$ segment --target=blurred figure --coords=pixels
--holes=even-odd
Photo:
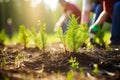
[[[100,4],[94,8],[96,8],[95,12],[96,16],[96,17],[93,22],[91,26],[90,27],[89,32],[90,30],[90,38],[91,40],[94,39],[95,35],[98,31],[99,30],[100,30],[101,25],[109,18],[113,19],[112,20],[111,35],[111,44],[114,45],[120,45],[120,0],[83,0],[83,5],[82,16],[81,23],[87,23],[89,22],[90,14],[86,13],[85,11],[88,11],[90,13],[91,8],[92,10],[92,3],[99,2]],[[89,7],[84,8],[84,5],[85,7],[87,3],[89,6]],[[84,15],[88,14],[87,16]],[[86,9],[89,8],[88,10]]]
[[[14,31],[13,28],[13,22],[11,18],[9,18],[8,17],[7,22],[6,32],[10,39],[11,37],[12,39],[13,31]]]
[[[79,8],[74,4],[66,1],[64,0],[59,0],[59,2],[63,10],[63,14],[62,15],[57,22],[55,26],[55,30],[60,26],[61,26],[64,34],[65,34],[66,31],[68,26],[68,23],[70,20],[69,16],[73,14],[76,16],[74,17],[78,19],[78,23],[80,23],[81,18],[80,15],[81,17],[81,12]]]

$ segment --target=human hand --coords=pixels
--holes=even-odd
[[[95,34],[100,30],[100,26],[96,24],[94,24],[90,26],[89,31],[91,33],[95,33]]]
[[[100,29],[100,26],[96,24],[92,24],[94,25],[90,26],[89,30],[90,34],[90,37],[91,39],[94,38],[97,33]]]

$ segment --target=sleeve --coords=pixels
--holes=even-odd
[[[111,12],[113,8],[114,2],[114,0],[103,0],[102,5],[103,3],[103,9],[108,12]]]

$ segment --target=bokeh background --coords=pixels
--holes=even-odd
[[[8,35],[12,35],[13,33],[17,32],[20,25],[25,25],[27,28],[34,27],[36,28],[37,24],[37,21],[40,21],[41,23],[45,23],[47,28],[46,27],[47,33],[54,33],[53,28],[54,30],[54,26],[57,21],[61,15],[62,13],[62,9],[59,4],[58,1],[59,0],[0,0],[0,30],[5,29],[5,30]],[[81,0],[66,0],[76,4],[81,10]]]

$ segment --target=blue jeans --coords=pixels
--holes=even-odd
[[[67,19],[66,17],[66,19],[61,26],[62,27],[62,31],[64,35],[68,29],[68,24],[70,20],[69,16]]]
[[[120,1],[119,1],[115,3],[114,6],[113,11],[112,20],[109,18],[106,20],[107,22],[112,23],[111,32],[111,43],[114,43],[112,44],[116,43],[115,44],[118,43],[120,44]],[[103,9],[101,4],[100,3],[98,4],[93,4],[92,10],[95,14],[93,20],[93,22],[95,22],[99,16]],[[102,25],[101,24],[101,26],[102,26]]]
[[[114,43],[119,43],[120,45],[120,0],[118,3],[117,1],[114,5],[113,13],[112,17],[112,21],[111,34],[111,42]]]
[[[94,14],[96,15],[93,15],[92,23],[94,23],[97,19],[103,10],[102,4],[100,3],[94,3],[92,6],[92,12],[96,13]],[[106,22],[111,23],[112,23],[112,21],[110,17],[108,17],[108,20],[107,18]],[[101,24],[101,26],[102,26],[102,25]]]

